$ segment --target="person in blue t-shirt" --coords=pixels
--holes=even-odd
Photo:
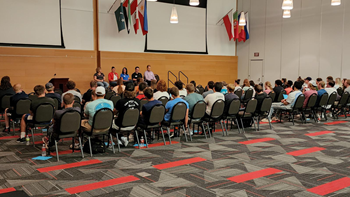
[[[122,74],[121,72],[120,76],[123,80],[125,82],[129,81],[129,77],[128,72],[126,67],[125,66],[122,70]]]
[[[170,121],[171,115],[173,108],[177,103],[181,102],[185,103],[187,108],[186,112],[185,121],[185,127],[187,128],[188,117],[189,109],[189,104],[179,96],[179,89],[176,87],[172,87],[170,90],[170,95],[171,93],[172,100],[168,101],[165,107],[166,111],[166,113],[164,119],[166,122]]]
[[[140,113],[141,118],[138,120],[142,123],[149,124],[149,118],[151,110],[154,106],[158,105],[162,105],[162,102],[153,98],[153,90],[150,88],[146,88],[143,92],[148,102],[142,106],[142,111]]]
[[[317,97],[318,97],[317,99],[316,106],[318,106],[318,104],[323,94],[327,93],[328,92],[324,89],[325,87],[325,82],[321,81],[319,82],[318,83],[318,88]]]

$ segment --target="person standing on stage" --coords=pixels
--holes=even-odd
[[[145,80],[148,84],[149,86],[151,85],[151,81],[154,80],[156,80],[154,73],[151,71],[151,66],[149,65],[147,65],[147,71],[145,71],[144,76],[145,76]]]

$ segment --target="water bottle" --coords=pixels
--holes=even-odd
[[[140,145],[140,147],[144,147],[144,140],[143,136],[141,136]]]
[[[28,135],[26,135],[26,145],[30,145],[30,139]]]
[[[45,157],[46,155],[46,149],[45,144],[43,144],[42,149],[42,156]]]

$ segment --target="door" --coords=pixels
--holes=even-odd
[[[252,60],[250,61],[249,74],[249,79],[254,81],[256,84],[263,83],[263,60]]]

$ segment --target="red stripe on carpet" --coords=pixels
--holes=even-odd
[[[14,136],[8,136],[0,137],[0,140],[9,139],[15,139],[21,137],[18,135]],[[35,136],[41,136],[44,134],[40,133],[36,133],[36,134],[33,135]],[[28,136],[31,137],[31,134]]]
[[[159,170],[181,166],[185,165],[199,162],[205,161],[207,160],[199,157],[194,158],[188,159],[172,162],[156,165],[152,166],[155,168],[159,169]]]
[[[281,172],[283,171],[276,169],[272,168],[268,168],[266,169],[265,169],[257,171],[244,174],[227,178],[229,180],[237,183],[241,183],[247,181],[259,178],[267,176]]]
[[[13,188],[10,188],[0,189],[0,194],[11,192],[16,191],[16,189],[12,187]]]
[[[245,145],[257,143],[269,141],[276,140],[273,138],[259,138],[261,139],[257,139],[245,141],[239,142],[241,144],[245,144]]]
[[[322,185],[312,188],[308,189],[307,191],[320,195],[326,195],[334,192],[345,188],[350,186],[350,178],[346,177],[339,179]]]
[[[335,122],[323,123],[326,125],[334,125],[343,123],[347,123],[349,121],[333,121]]]
[[[317,132],[306,134],[304,135],[308,136],[317,136],[331,133],[335,133],[332,131],[319,131],[321,132]]]
[[[158,142],[160,143],[150,144],[149,143],[148,148],[157,147],[162,146],[164,146],[164,143],[162,142]],[[172,141],[172,144],[177,144],[180,142],[176,141]],[[170,143],[168,142],[166,142],[166,145],[170,145]],[[140,148],[143,149],[147,148],[146,146],[145,146],[143,147]],[[138,148],[140,147],[136,146],[133,148],[140,149]]]
[[[93,183],[85,185],[78,186],[76,187],[66,188],[65,190],[71,194],[74,194],[82,192],[89,191],[101,188],[103,188],[115,185],[131,182],[139,180],[140,179],[134,176],[126,176],[128,177],[123,177],[109,180]]]
[[[312,147],[314,148],[309,148],[295,151],[287,153],[288,155],[297,156],[303,155],[319,151],[324,150],[325,150],[325,148],[317,147]]]
[[[59,155],[72,154],[72,150],[67,150],[63,151],[59,151],[58,153]],[[51,152],[50,155],[55,156],[56,156],[56,152]],[[78,150],[74,150],[74,153],[79,153],[82,151]]]
[[[102,163],[100,160],[94,159],[95,160],[90,160],[86,161],[78,162],[67,164],[60,165],[48,167],[42,168],[38,168],[37,170],[42,173],[45,172],[53,171],[58,170],[71,168],[84,166],[89,165],[95,164]]]

